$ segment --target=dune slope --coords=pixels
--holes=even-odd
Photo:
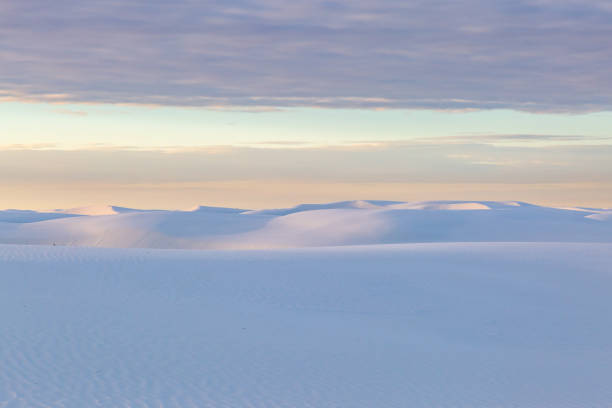
[[[612,224],[609,211],[592,209],[562,209],[538,206],[516,202],[460,202],[456,201],[405,203],[384,201],[347,201],[337,203],[302,205],[287,209],[251,211],[229,208],[199,207],[191,211],[164,211],[136,210],[117,207],[95,207],[91,208],[61,211],[56,214],[0,212],[0,244],[34,244],[106,247],[218,249],[262,249],[425,242],[612,242]]]

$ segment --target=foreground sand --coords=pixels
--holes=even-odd
[[[0,245],[0,407],[459,407],[605,407],[612,401],[612,244],[444,243],[267,251],[198,251],[48,247]]]

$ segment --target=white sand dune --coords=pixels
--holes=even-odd
[[[56,213],[0,212],[0,244],[35,244],[106,247],[220,249],[262,249],[425,242],[612,242],[612,225],[608,211],[591,209],[563,209],[544,207],[517,202],[473,202],[447,201],[407,203],[383,201],[348,201],[336,203],[301,205],[293,208],[253,211],[229,208],[199,207],[191,211],[161,211],[126,209],[119,207],[99,207],[61,211]]]
[[[516,202],[427,202],[351,201],[258,211],[200,206],[189,211],[140,210],[109,206],[40,212],[10,210],[0,212],[0,244],[0,262],[0,407],[296,407],[605,407],[612,399],[612,296],[612,225],[610,211],[579,208],[557,209]],[[221,251],[190,251],[175,249],[232,249]]]
[[[54,219],[57,219],[76,216],[72,214],[65,214],[54,212],[39,212],[27,210],[5,210],[0,212],[0,224],[5,223],[11,223],[15,224],[26,223],[31,223]]]
[[[69,209],[61,210],[55,210],[56,213],[68,214],[79,215],[88,215],[92,216],[105,215],[114,215],[124,213],[136,212],[141,211],[147,211],[145,210],[139,210],[122,207],[107,205],[100,205],[96,206],[78,207]]]
[[[280,407],[308,408],[355,407],[527,407],[549,408],[607,407],[612,400],[612,244],[482,243],[435,243],[264,251],[199,251],[0,245],[0,406],[14,408],[47,407],[79,408],[86,407]],[[146,225],[166,223],[168,215],[122,215],[85,218],[89,226],[122,220],[125,229]],[[323,223],[316,211],[304,212]],[[45,221],[39,224],[64,223],[71,220]]]
[[[608,222],[612,221],[612,211],[606,211],[604,212],[600,212],[587,216],[588,218],[599,221],[608,221]]]

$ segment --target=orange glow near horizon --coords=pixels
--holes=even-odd
[[[578,206],[600,208],[612,208],[612,183],[497,184],[455,183],[345,183],[266,181],[230,181],[222,182],[137,184],[80,183],[58,184],[1,184],[0,189],[0,209],[28,209],[40,211],[106,204],[145,209],[176,209],[187,210],[199,205],[204,205],[253,209],[289,207],[302,203],[316,203],[364,199],[403,201],[449,200],[498,201],[523,201],[536,204],[560,207]]]

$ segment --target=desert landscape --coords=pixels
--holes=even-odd
[[[612,0],[0,0],[0,408],[611,408],[612,401]]]
[[[558,209],[513,202],[398,202],[355,201],[258,211],[201,207],[188,211],[146,211],[112,207],[96,207],[54,212],[2,211],[0,226],[0,401],[4,407],[207,407],[404,407],[517,407],[566,407],[605,406],[612,398],[612,298],[608,295],[612,282],[612,220],[608,211],[582,208]]]

